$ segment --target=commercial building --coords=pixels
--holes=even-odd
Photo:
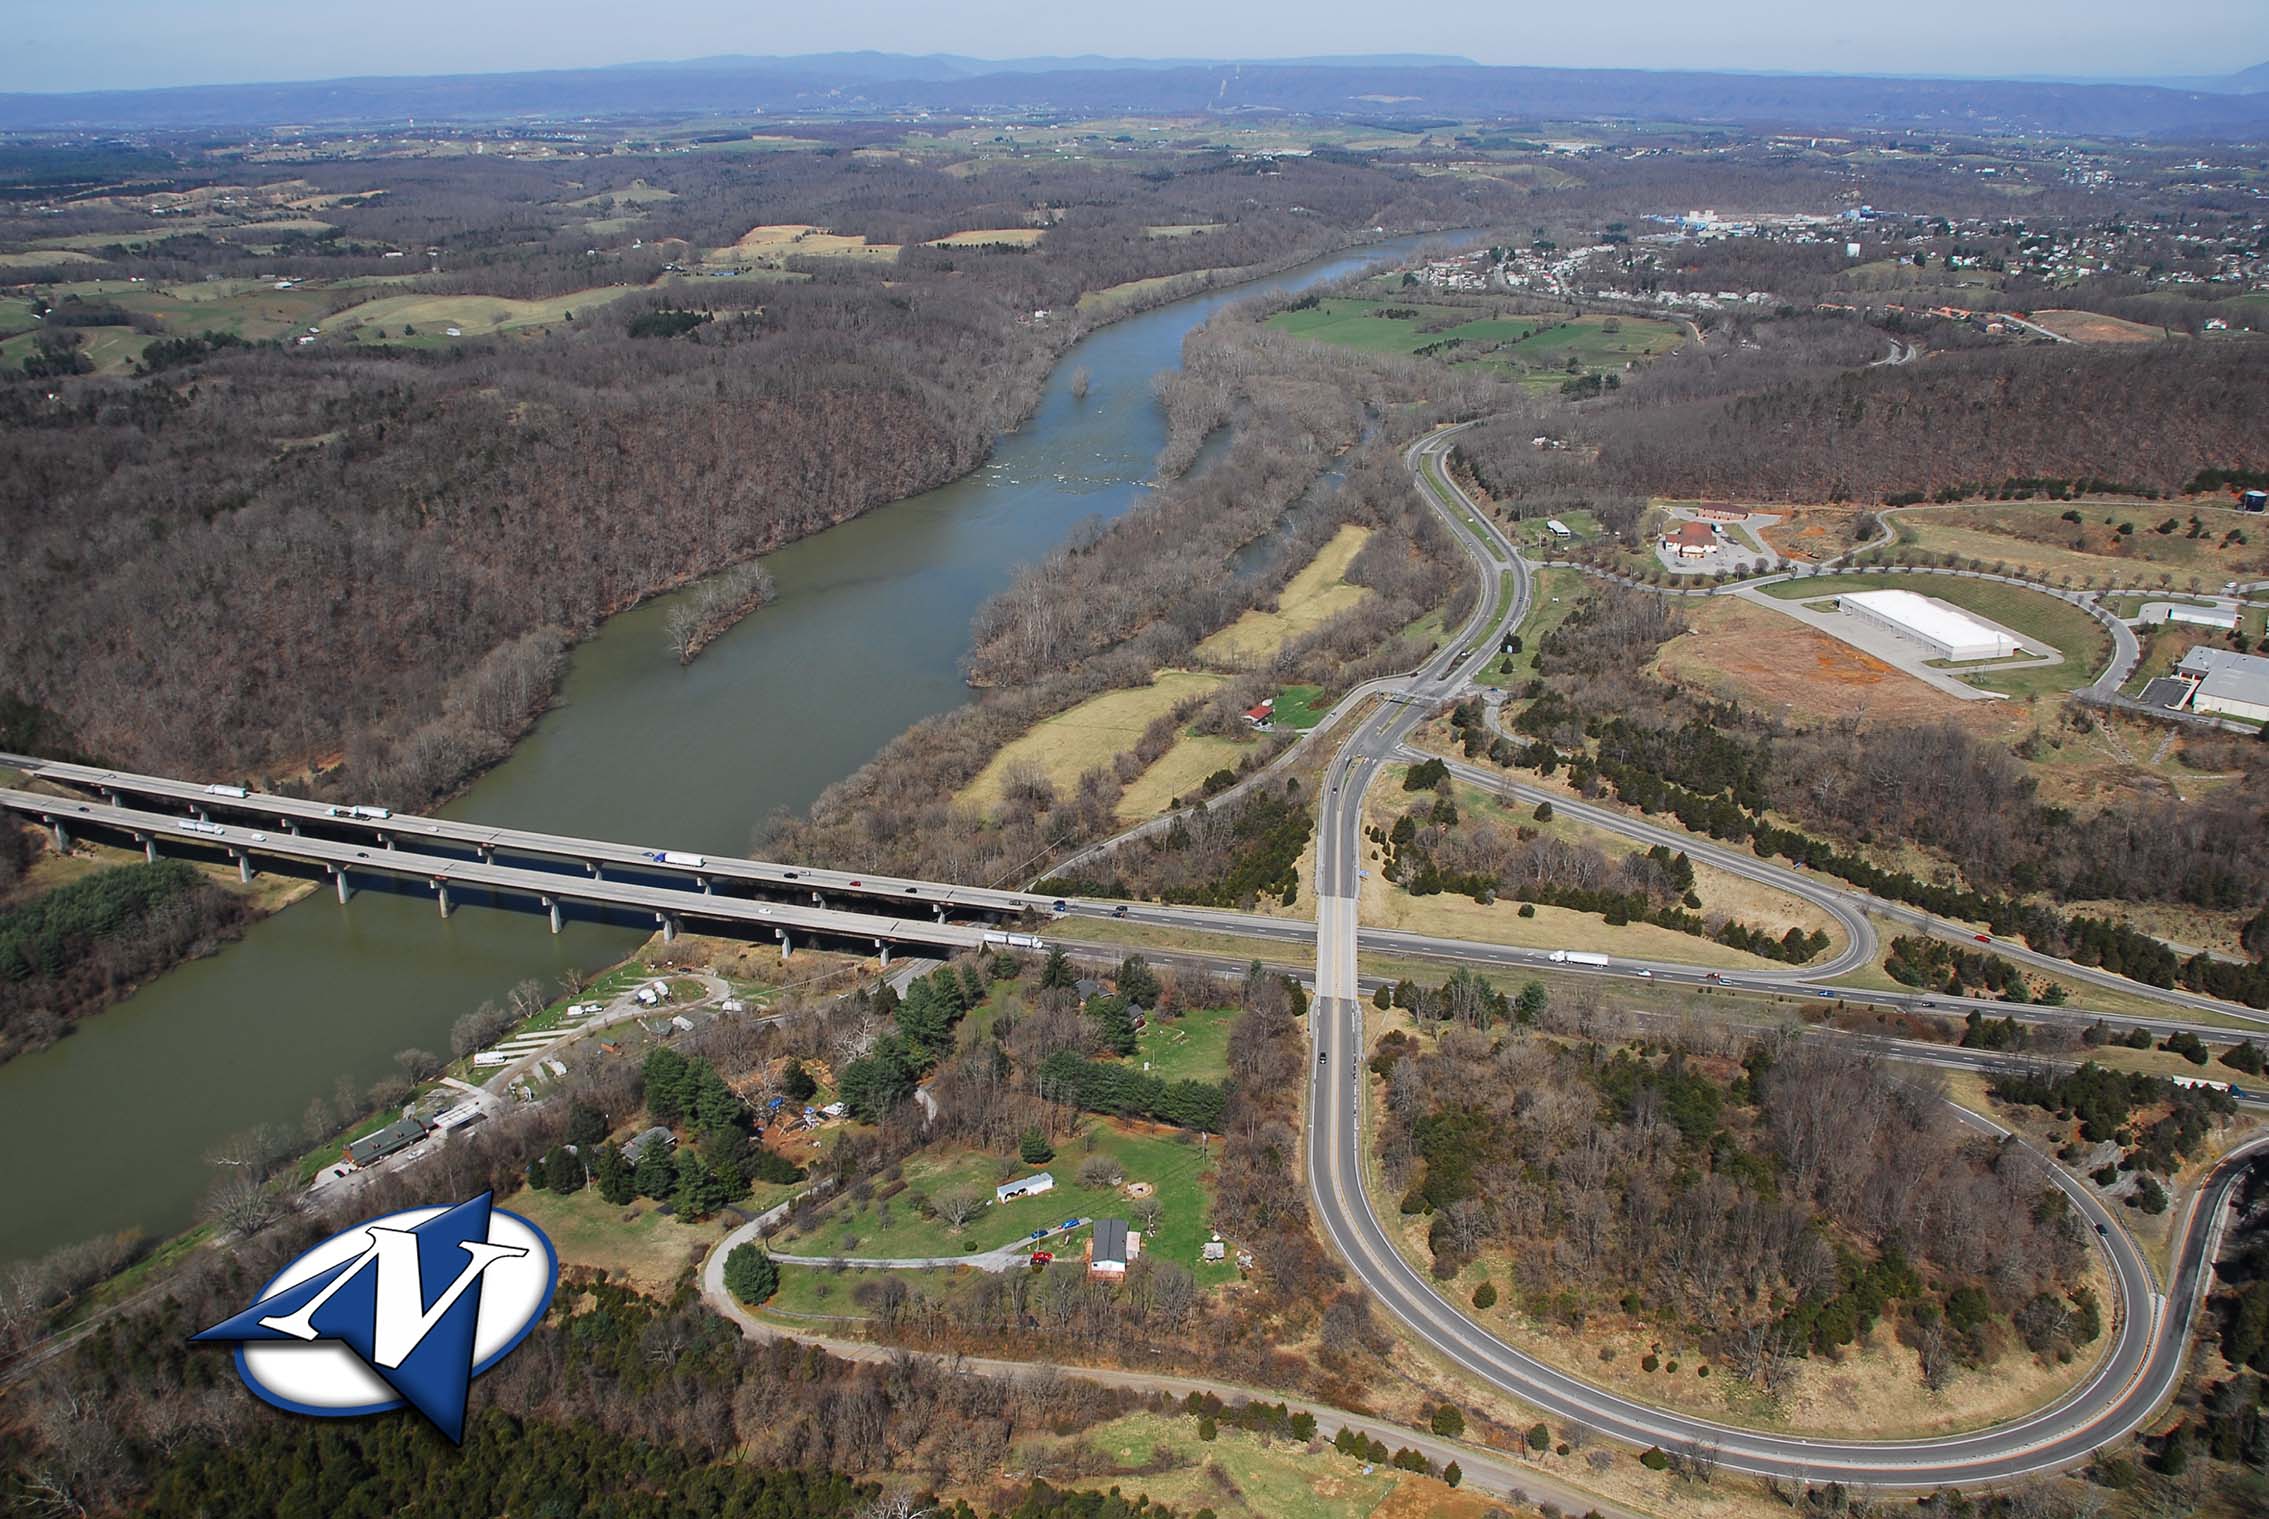
[[[1963,662],[2018,654],[2024,646],[2014,636],[1938,600],[1903,590],[1871,590],[1841,594],[1837,602],[1842,611],[1861,621],[1882,628],[1926,647],[1938,658]]]
[[[365,1167],[407,1148],[423,1139],[427,1130],[415,1119],[403,1118],[374,1133],[352,1141],[346,1147],[347,1159],[357,1167]]]
[[[2143,619],[2147,623],[2180,623],[2209,627],[2225,631],[2237,629],[2240,622],[2240,613],[2234,609],[2185,605],[2176,603],[2165,603],[2146,608]]]
[[[2200,647],[2186,652],[2173,673],[2192,687],[2187,704],[2191,710],[2206,714],[2233,717],[2256,722],[2269,722],[2269,658],[2242,654],[2223,649]]]
[[[1716,531],[1711,525],[1701,522],[1683,521],[1662,536],[1662,547],[1682,558],[1704,558],[1714,551],[1718,543]]]

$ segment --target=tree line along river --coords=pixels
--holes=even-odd
[[[1152,377],[1177,365],[1184,336],[1229,301],[1329,282],[1420,246],[1415,236],[1369,246],[1132,316],[1083,338],[1059,360],[1033,417],[998,442],[987,465],[961,480],[873,511],[767,556],[780,595],[681,668],[663,632],[676,593],[615,617],[573,653],[557,705],[504,761],[444,811],[448,817],[695,851],[744,854],[754,826],[779,809],[801,809],[912,723],[969,700],[957,668],[976,608],[1088,516],[1115,517],[1137,501],[1165,437]],[[391,1073],[398,1049],[445,1049],[456,1017],[526,976],[550,983],[571,967],[592,970],[625,957],[646,931],[580,922],[553,938],[540,916],[476,908],[440,920],[429,897],[364,891],[346,908],[321,892],[261,922],[221,953],[170,972],[52,1046],[0,1066],[0,1153],[11,1154],[0,1259],[18,1259],[100,1233],[134,1227],[162,1237],[190,1222],[209,1174],[204,1156],[219,1139],[263,1122],[296,1132],[311,1099]],[[1071,376],[1084,368],[1092,378],[1084,399],[1073,398]]]

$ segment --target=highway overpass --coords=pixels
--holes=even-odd
[[[426,851],[413,819],[389,819],[386,838],[330,838],[267,818],[225,821],[188,812],[160,812],[93,799],[81,800],[0,788],[0,808],[53,829],[61,847],[78,833],[128,839],[154,861],[162,853],[219,856],[234,861],[247,880],[261,861],[287,862],[328,876],[343,904],[361,881],[379,880],[431,890],[444,918],[460,901],[477,894],[531,902],[547,911],[557,933],[571,907],[649,915],[667,940],[690,924],[706,930],[775,941],[788,953],[798,940],[873,949],[886,960],[894,945],[969,951],[1005,941],[998,902],[977,904],[921,883],[902,889],[861,879],[843,898],[866,910],[737,894],[718,887],[725,880],[798,888],[801,882],[712,869],[697,885],[690,870],[673,872],[643,861],[640,870],[660,870],[662,881],[567,868],[531,868],[476,856],[469,858]],[[235,811],[257,810],[235,800]],[[718,860],[718,866],[756,863]]]

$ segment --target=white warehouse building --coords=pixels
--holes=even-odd
[[[1939,600],[1903,590],[1870,590],[1846,593],[1837,597],[1840,609],[1862,621],[1879,626],[1930,649],[1936,657],[1954,661],[1970,661],[2014,655],[2022,651],[2024,645],[2012,635]]]

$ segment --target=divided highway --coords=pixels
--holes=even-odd
[[[1971,1434],[1905,1441],[1862,1441],[1782,1436],[1664,1411],[1620,1396],[1516,1351],[1460,1312],[1399,1251],[1366,1192],[1363,1127],[1365,1041],[1356,955],[1362,792],[1420,718],[1400,708],[1352,735],[1333,760],[1318,822],[1316,999],[1312,1019],[1317,1057],[1310,1084],[1306,1150],[1309,1187],[1326,1236],[1378,1302],[1443,1359],[1542,1410],[1636,1445],[1707,1445],[1731,1468],[1792,1479],[1906,1487],[1977,1483],[2069,1466],[2141,1424],[2178,1383],[2220,1213],[2252,1156],[2269,1149],[2269,1136],[2260,1136],[2226,1156],[2190,1203],[2179,1232],[2175,1279],[2164,1301],[2134,1242],[2085,1186],[2043,1157],[2044,1172],[2094,1227],[2117,1284],[2113,1344],[2090,1377],[2055,1403],[2023,1418]],[[1412,447],[1407,457],[1420,488],[1468,542],[1489,542],[1517,567],[1519,556],[1493,529],[1466,534],[1464,526],[1487,524],[1440,468],[1449,435],[1440,432]],[[1830,909],[1872,956],[1871,899],[1805,878],[1801,895]],[[1754,859],[1678,838],[1690,855],[1753,877],[1782,874]],[[1500,776],[1459,765],[1462,777],[1507,790]],[[1588,819],[1630,834],[1627,819],[1606,814]],[[1515,612],[1528,600],[1526,573],[1521,571]],[[2051,960],[2060,974],[2082,969]]]
[[[1801,1439],[1665,1412],[1597,1387],[1510,1348],[1460,1312],[1400,1252],[1364,1189],[1364,1032],[1357,941],[1387,953],[1505,967],[1544,967],[1546,951],[1359,929],[1363,796],[1383,766],[1415,757],[1404,745],[1429,714],[1464,689],[1526,615],[1534,594],[1530,565],[1448,476],[1442,463],[1458,428],[1421,438],[1404,455],[1416,483],[1476,568],[1481,595],[1457,637],[1410,675],[1376,682],[1342,700],[1330,722],[1358,717],[1327,764],[1318,799],[1314,922],[1196,908],[1077,901],[1061,912],[1047,896],[726,858],[359,809],[0,753],[0,764],[107,801],[0,788],[0,809],[65,830],[91,826],[175,847],[289,859],[329,871],[342,883],[364,872],[425,883],[443,897],[451,886],[651,912],[669,931],[688,918],[788,937],[789,930],[847,941],[975,948],[1001,935],[993,919],[1050,914],[1068,938],[1087,915],[1252,936],[1315,949],[1315,1048],[1305,1150],[1309,1187],[1324,1234],[1379,1303],[1447,1361],[1542,1410],[1637,1445],[1704,1443],[1730,1468],[1791,1478],[1908,1487],[1978,1482],[2071,1465],[2140,1424],[2177,1384],[2218,1221],[2246,1164],[2269,1149],[2265,1134],[2223,1158],[2179,1222],[2175,1276],[2164,1299],[2136,1246],[2087,1189],[2044,1158],[2044,1171],[2095,1228],[2116,1284],[2112,1345],[2091,1376],[2048,1408],[2001,1426],[1960,1436],[1898,1441]],[[1823,966],[1733,972],[1624,958],[1579,972],[1911,1007],[2010,1010],[2006,1005],[1920,993],[1854,991],[1827,983],[1877,958],[1877,918],[1964,940],[1974,931],[1831,881],[1602,807],[1521,784],[1496,771],[1453,761],[1458,778],[1528,802],[1548,800],[1572,817],[1785,891],[1815,905],[1843,929],[1844,946]],[[1997,941],[1994,952],[2071,982],[2137,991],[2126,979]],[[2175,1005],[2268,1024],[2263,1014],[2191,993],[2150,991]],[[1998,1057],[1935,1048],[1900,1056],[1988,1069]],[[2228,1032],[2169,1019],[2105,1015],[2122,1024]],[[2082,1022],[2087,1010],[2025,1008],[2025,1017]],[[1159,961],[1204,959],[1160,951]]]

